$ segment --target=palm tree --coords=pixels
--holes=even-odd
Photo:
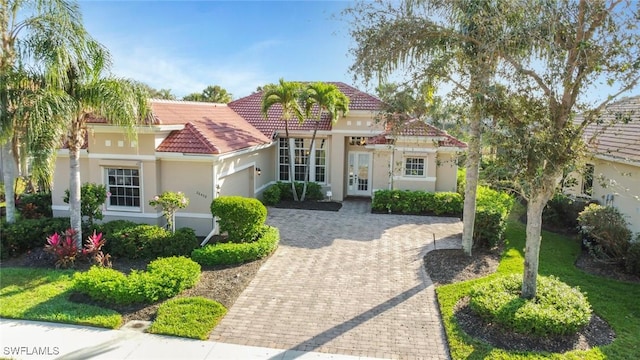
[[[129,136],[135,136],[136,125],[146,118],[149,108],[146,90],[142,84],[126,79],[105,76],[110,63],[108,52],[97,43],[92,43],[90,56],[76,68],[69,68],[64,90],[69,110],[66,120],[67,133],[65,139],[65,143],[69,151],[70,161],[70,180],[69,189],[70,218],[71,226],[76,232],[75,241],[80,247],[82,239],[81,228],[82,220],[80,203],[81,197],[80,164],[79,159],[80,151],[85,142],[87,120],[93,116],[104,118],[110,124],[123,127]]]
[[[26,71],[20,64],[28,64],[44,73],[44,66],[55,62],[69,64],[83,57],[85,42],[89,37],[82,25],[81,16],[77,4],[64,0],[0,0],[0,138],[2,148],[3,170],[6,199],[6,220],[10,223],[15,222],[15,197],[13,185],[16,178],[16,164],[20,162],[17,157],[27,156],[29,151],[35,148],[29,141],[44,138],[36,136],[39,129],[44,131],[39,133],[52,135],[56,132],[46,131],[47,123],[52,117],[54,106],[37,105],[36,97],[44,94],[44,89],[56,84],[64,77],[64,73],[46,72],[46,85],[32,78],[33,72]],[[51,152],[52,147],[38,153],[38,157]],[[50,93],[40,100],[53,100],[54,96]],[[30,105],[34,105],[30,112],[26,110]],[[38,115],[47,115],[47,117],[38,117]],[[28,101],[25,96],[31,97]]]
[[[340,112],[344,116],[348,113],[349,105],[349,98],[334,85],[321,82],[318,82],[307,85],[306,90],[301,97],[305,106],[305,113],[307,118],[311,117],[313,109],[317,107],[317,117],[315,121],[313,133],[309,147],[309,154],[306,160],[303,191],[302,190],[301,201],[305,200],[307,186],[309,179],[309,159],[313,154],[314,144],[319,124],[321,120],[323,113],[327,112],[333,122],[337,121]]]
[[[269,84],[265,86],[262,100],[261,111],[264,117],[268,117],[268,112],[271,107],[277,104],[281,105],[282,111],[281,119],[285,122],[285,138],[289,142],[289,132],[288,123],[292,116],[298,119],[300,123],[304,121],[302,110],[298,101],[301,91],[301,84],[296,82],[287,82],[281,78],[278,84]],[[294,201],[298,201],[298,196],[295,188],[293,160],[293,148],[289,143],[286,161],[289,169],[288,174],[291,185]]]

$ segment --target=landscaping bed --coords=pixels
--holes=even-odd
[[[199,282],[193,287],[182,292],[179,296],[199,296],[219,302],[227,308],[230,308],[255,275],[267,258],[234,266],[203,266]],[[71,302],[93,305],[114,310],[122,315],[123,324],[133,320],[140,320],[149,321],[154,319],[158,308],[163,302],[146,305],[135,304],[130,305],[107,304],[92,300],[89,296],[78,293],[72,293],[69,298]],[[18,257],[2,260],[1,267],[46,267],[42,258],[47,254],[38,249]],[[113,260],[113,269],[128,273],[132,270],[144,270],[148,264],[148,260],[133,260],[121,258]],[[88,265],[78,261],[78,270],[86,270]],[[54,268],[50,264],[48,267]]]
[[[497,324],[485,322],[482,318],[470,309],[468,296],[456,303],[454,312],[457,323],[468,335],[482,340],[496,347],[508,350],[527,351],[543,351],[561,353],[573,350],[586,350],[596,346],[606,345],[614,341],[615,335],[609,324],[594,314],[589,324],[575,335],[567,336],[540,337],[518,334],[502,328]],[[474,249],[473,256],[468,258],[461,249],[443,249],[429,252],[425,257],[425,268],[434,284],[440,285],[482,278],[495,273],[498,267],[500,259],[500,251],[490,251],[483,249]],[[610,268],[609,273],[615,276],[615,270]]]

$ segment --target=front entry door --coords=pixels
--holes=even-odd
[[[347,195],[356,196],[371,196],[371,187],[372,183],[371,174],[371,153],[365,152],[349,152],[348,157],[348,169],[347,174],[348,178]]]

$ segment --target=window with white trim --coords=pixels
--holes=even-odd
[[[314,145],[314,157],[309,158],[309,147],[312,139],[302,138],[288,139],[284,138],[280,138],[278,143],[279,147],[278,154],[278,172],[280,181],[289,181],[288,154],[288,147],[293,144],[294,172],[294,177],[295,181],[304,181],[304,176],[307,160],[309,161],[309,180],[321,183],[326,183],[326,150],[325,145],[326,139],[316,139]]]
[[[424,177],[426,173],[425,172],[425,158],[408,157],[406,159],[405,157],[404,175],[414,177]]]
[[[108,196],[107,203],[108,207],[121,207],[135,209],[139,209],[141,205],[140,186],[140,173],[139,169],[131,168],[105,168]]]

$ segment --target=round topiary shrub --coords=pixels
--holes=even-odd
[[[536,298],[529,300],[520,298],[522,282],[521,275],[514,274],[509,276],[497,278],[487,283],[482,284],[473,288],[470,294],[470,305],[473,310],[487,321],[498,323],[507,328],[519,333],[541,336],[573,334],[589,323],[592,312],[591,308],[584,294],[580,292],[579,288],[573,288],[554,277],[538,276]]]
[[[260,201],[254,198],[247,198],[239,196],[220,196],[212,201],[211,206],[211,211],[213,216],[218,218],[221,233],[227,232],[229,240],[236,243],[248,242],[252,242],[256,240],[265,222],[267,214],[267,209]]]

